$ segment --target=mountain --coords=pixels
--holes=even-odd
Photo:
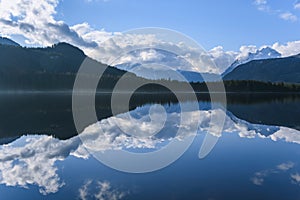
[[[216,74],[210,73],[203,73],[195,72],[191,71],[177,70],[182,76],[184,76],[187,81],[192,82],[208,82],[217,81],[221,79],[221,76]]]
[[[238,66],[242,64],[244,64],[253,60],[259,60],[273,58],[280,58],[281,56],[281,54],[275,50],[269,47],[266,47],[259,50],[258,50],[254,53],[247,53],[249,54],[245,57],[241,57],[236,60],[222,73],[222,77],[226,76],[226,75],[232,71]]]
[[[223,77],[224,80],[252,80],[268,82],[277,82],[296,83],[300,83],[300,53],[299,55],[283,58],[277,58],[258,60],[254,60],[244,64],[238,66],[232,71]]]
[[[77,72],[83,61],[87,56],[78,48],[67,43],[58,43],[51,47],[43,48],[25,48],[20,46],[0,45],[0,58],[1,62],[0,67],[0,89],[3,90],[70,90],[73,88],[74,82]],[[110,88],[125,72],[121,70],[105,65],[91,59],[93,63],[101,68],[107,68],[101,80],[102,86],[108,88]]]
[[[13,46],[5,45],[0,46],[0,57],[1,61],[0,72],[3,73],[9,73],[13,72],[17,73],[28,72],[38,73],[47,72],[77,72],[79,65],[75,66],[75,64],[80,64],[86,56],[84,54],[79,48],[73,46],[66,43],[58,43],[58,44],[45,48],[25,48],[17,46]]]
[[[19,44],[12,40],[4,37],[0,37],[0,45],[4,45],[17,46],[21,46]]]
[[[156,80],[163,79],[167,80],[171,79],[172,80],[177,80],[181,78],[175,78],[177,77],[177,73],[175,70],[167,69],[163,67],[162,67],[158,64],[149,64],[133,63],[127,62],[129,63],[124,63],[116,65],[114,66],[118,69],[127,71],[133,73],[138,76],[141,77],[152,80]]]
[[[160,68],[160,66],[156,67],[154,65],[144,66],[142,64],[138,63],[130,64],[132,63],[123,63],[125,64],[120,64],[116,66],[116,68],[121,69],[131,72],[137,75],[138,76],[148,79],[155,80],[165,79],[166,80],[171,80],[184,81],[180,75],[182,75],[188,82],[192,82],[217,81],[221,79],[221,76],[216,74],[210,73],[203,73],[191,71],[181,70],[176,70],[165,68],[164,67]]]

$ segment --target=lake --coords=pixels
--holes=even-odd
[[[300,95],[292,94],[227,94],[227,106],[222,102],[214,102],[213,106],[206,94],[198,94],[198,101],[192,101],[185,93],[183,102],[179,102],[171,95],[140,94],[131,99],[128,107],[121,104],[115,105],[115,111],[111,110],[110,94],[97,94],[95,100],[95,109],[98,120],[87,120],[77,133],[78,128],[74,123],[72,109],[72,95],[63,93],[2,93],[0,97],[0,183],[1,199],[108,199],[112,200],[125,199],[208,199],[300,199]],[[76,108],[81,113],[91,108],[87,107]]]

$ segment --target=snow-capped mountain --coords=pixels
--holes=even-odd
[[[300,61],[300,54],[288,57],[263,59],[259,60],[254,60],[248,63],[242,64],[237,67],[232,71],[224,76],[223,75],[223,80],[249,80],[278,83],[280,82],[291,83],[300,83],[300,67],[299,69]]]
[[[249,52],[247,56],[245,57],[240,57],[235,60],[222,74],[222,78],[223,77],[232,71],[238,66],[249,62],[253,60],[259,60],[273,58],[280,58],[281,56],[281,54],[275,50],[269,47],[266,47],[259,50],[258,50],[254,53]]]
[[[0,45],[4,45],[17,46],[21,46],[19,44],[10,39],[4,37],[0,37]]]

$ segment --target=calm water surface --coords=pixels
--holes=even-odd
[[[91,122],[78,137],[72,117],[71,100],[70,95],[4,94],[0,96],[0,187],[1,199],[138,199],[267,199],[300,199],[300,120],[300,99],[296,96],[277,95],[267,96],[252,95],[228,97],[227,111],[222,104],[217,109],[211,109],[210,102],[203,100],[197,102],[199,109],[191,109],[187,111],[190,116],[189,124],[200,123],[197,132],[191,132],[187,126],[180,135],[176,135],[180,123],[181,109],[179,104],[174,101],[135,100],[131,103],[129,114],[134,119],[127,124],[126,112],[121,112],[113,117],[109,105],[109,97],[103,96],[96,98],[97,106],[98,122]],[[192,144],[180,158],[165,168],[149,173],[136,174],[121,172],[107,166],[98,161],[87,149],[103,152],[110,151],[125,151],[139,153],[158,151],[168,145],[171,140],[183,141],[195,136]],[[198,154],[206,134],[212,134],[218,141],[210,153],[204,159],[199,159]],[[210,121],[211,117],[218,116],[226,113],[225,122],[221,134],[214,135],[209,129],[212,125]],[[131,136],[127,131],[143,132],[151,134],[154,129],[160,130],[155,134],[141,139]],[[166,122],[161,124],[160,116],[166,116]],[[187,107],[192,103],[187,100],[183,104]],[[154,114],[152,119],[149,118],[149,110]],[[83,144],[81,139],[86,137],[87,141]],[[199,113],[200,119],[192,118]]]

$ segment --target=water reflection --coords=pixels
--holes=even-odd
[[[103,199],[115,200],[119,200],[124,198],[128,193],[128,191],[121,191],[117,189],[113,189],[108,181],[97,181],[95,184],[93,180],[88,180],[79,190],[79,198],[83,200],[90,199],[105,200]],[[92,191],[96,191],[95,193],[91,193],[91,189]],[[96,186],[96,188],[92,188]]]
[[[259,186],[263,185],[264,182],[267,177],[270,176],[275,175],[280,173],[284,173],[290,171],[295,165],[295,163],[291,162],[285,162],[287,163],[282,163],[278,165],[274,168],[262,170],[255,173],[251,180],[253,183],[254,184]],[[300,182],[300,180],[297,180],[297,175],[298,173],[294,174],[291,174],[290,176],[292,179],[292,181]]]
[[[72,193],[73,197],[84,199],[149,199],[174,196],[180,199],[189,199],[209,198],[224,199],[231,197],[241,198],[246,197],[239,192],[232,191],[234,186],[230,187],[225,180],[231,176],[233,184],[239,184],[246,187],[242,190],[254,195],[259,193],[260,189],[254,187],[265,187],[266,191],[277,188],[273,194],[262,195],[262,199],[282,192],[283,196],[290,192],[289,198],[300,194],[293,186],[298,186],[300,182],[298,163],[300,136],[299,131],[282,125],[277,126],[254,123],[238,117],[237,111],[242,113],[247,104],[230,104],[228,112],[221,109],[211,110],[209,102],[199,102],[199,110],[189,110],[190,125],[201,122],[197,133],[190,132],[188,125],[180,135],[176,135],[180,118],[180,108],[177,103],[163,104],[164,110],[160,109],[154,110],[157,118],[164,112],[167,121],[162,125],[160,120],[152,120],[151,126],[143,126],[141,122],[149,122],[149,111],[151,104],[133,108],[129,113],[136,123],[127,123],[126,113],[121,113],[115,116],[110,116],[92,124],[84,129],[80,135],[64,135],[70,131],[68,124],[72,124],[66,115],[58,119],[58,126],[48,126],[55,123],[54,119],[60,116],[56,113],[69,112],[68,109],[62,109],[51,104],[35,104],[35,108],[25,108],[21,103],[18,108],[22,117],[3,118],[11,127],[3,126],[2,131],[11,133],[2,137],[3,145],[0,146],[0,183],[5,186],[24,188],[32,193],[36,192],[30,188],[37,186],[41,195],[48,195],[49,199],[63,199],[67,190]],[[172,140],[183,141],[194,134],[198,134],[192,146],[184,156],[172,165],[158,172],[144,175],[133,175],[117,172],[108,168],[96,161],[87,150],[104,152],[111,150],[118,151],[122,150],[142,153],[156,151],[167,145]],[[211,117],[226,113],[226,119],[222,134],[213,135],[221,139],[207,159],[199,160],[197,156],[204,134],[212,127],[219,124],[211,124]],[[25,127],[33,127],[36,123],[39,131],[32,132],[30,128],[25,132],[18,133],[25,123],[31,123]],[[285,107],[293,106],[296,101],[286,102],[276,101],[276,104]],[[7,110],[3,109],[2,115],[13,116],[7,112],[16,108],[7,106]],[[142,137],[136,134],[128,135],[131,130],[147,133]],[[154,182],[160,180],[165,186],[164,190],[158,188]],[[38,117],[46,115],[44,123],[48,120],[49,124],[38,123]],[[274,183],[284,182],[284,187],[278,188]],[[52,114],[39,108],[52,108]],[[39,133],[42,135],[23,135],[23,133]],[[59,131],[52,136],[48,130]],[[282,115],[283,110],[277,109],[278,116]],[[78,165],[79,169],[72,169],[68,167]],[[261,108],[261,102],[252,104]],[[25,117],[23,122],[14,121]],[[157,134],[153,134],[157,129],[161,130]],[[157,190],[155,194],[151,193],[153,189]],[[27,112],[30,117],[25,118]],[[193,117],[199,115],[201,119]],[[184,169],[189,169],[179,174]],[[48,129],[43,127],[55,127]],[[79,178],[76,174],[82,174]],[[199,186],[202,192],[198,192]],[[84,139],[85,145],[81,144]],[[40,114],[35,115],[33,111]],[[59,133],[60,129],[64,134]],[[186,102],[187,107],[190,102]],[[122,128],[118,125],[122,123]],[[85,170],[80,170],[82,166]],[[20,134],[20,138],[16,139]]]

